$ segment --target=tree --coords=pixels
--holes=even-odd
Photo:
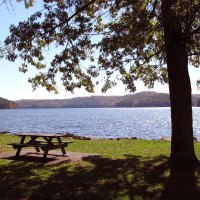
[[[3,58],[5,51],[4,53],[4,49],[1,43],[0,44],[0,59]]]
[[[142,80],[147,87],[153,87],[156,80],[162,83],[169,83],[169,87],[171,104],[172,136],[171,151],[170,159],[174,162],[198,162],[194,150],[192,120],[191,87],[188,71],[188,62],[197,67],[199,66],[200,38],[200,27],[199,23],[200,15],[200,4],[198,0],[163,0],[161,1],[155,0],[61,0],[43,0],[44,4],[44,9],[39,11],[17,26],[12,25],[10,28],[11,35],[5,40],[5,45],[11,45],[13,49],[6,58],[14,62],[18,58],[22,58],[21,72],[27,72],[29,65],[35,66],[38,70],[48,67],[48,71],[43,71],[29,80],[35,90],[40,85],[44,87],[49,91],[53,91],[57,92],[56,85],[56,75],[60,74],[64,86],[66,90],[73,92],[75,88],[84,87],[88,92],[93,92],[96,84],[98,84],[98,78],[103,70],[105,78],[105,82],[102,88],[103,92],[116,85],[119,80],[123,82],[127,87],[127,89],[133,92],[136,90],[134,83],[138,79]],[[57,51],[49,64],[44,63],[46,49],[57,49]],[[89,58],[91,65],[86,62]]]

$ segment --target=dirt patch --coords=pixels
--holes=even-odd
[[[35,149],[25,149],[27,150],[22,150],[19,157],[15,157],[16,151],[2,152],[0,154],[0,159],[5,159],[23,161],[32,162],[47,163],[50,165],[60,164],[66,162],[75,162],[87,157],[100,157],[100,155],[98,154],[83,153],[77,152],[66,152],[66,155],[62,155],[61,151],[57,150],[53,150],[49,152],[47,158],[45,159],[43,159],[43,152],[36,152]]]

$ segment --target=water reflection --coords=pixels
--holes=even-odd
[[[0,131],[7,131],[15,133],[20,132],[41,132],[60,133],[71,132],[80,135],[100,137],[136,137],[146,139],[160,139],[161,136],[169,136],[171,131],[170,114],[170,108],[69,108],[63,109],[28,109],[6,110],[0,110]],[[193,113],[194,135],[200,140],[200,108],[194,108]]]

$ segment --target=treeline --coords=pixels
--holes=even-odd
[[[164,93],[148,92],[141,92],[139,93],[122,96],[99,96],[81,97],[69,99],[49,100],[21,100],[15,102],[18,104],[19,108],[90,108],[117,107],[169,107],[170,105],[169,94]],[[200,95],[193,95],[193,106],[197,106],[197,103],[200,98]]]
[[[15,102],[11,101],[8,100],[0,97],[0,109],[14,109],[18,108],[18,106]]]
[[[14,102],[0,97],[0,109],[4,109],[27,108],[93,108],[116,107],[169,107],[170,105],[169,94],[164,93],[148,92],[139,92],[141,93],[130,94],[132,95],[118,96],[100,96],[80,97],[69,99],[45,100],[19,100]],[[200,96],[199,94],[196,94],[192,95],[192,105],[200,107]]]
[[[7,108],[5,109],[26,108],[93,108],[116,107],[169,107],[170,105],[169,94],[164,93],[148,92],[141,92],[139,93],[122,96],[100,96],[80,97],[69,99],[45,100],[19,100],[14,102],[0,97],[0,109]],[[193,106],[200,106],[200,96],[199,94],[195,94],[193,95],[192,96],[192,102]]]

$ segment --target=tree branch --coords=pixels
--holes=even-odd
[[[3,0],[1,4],[0,5],[1,7],[5,2],[6,4],[6,0]]]
[[[1,4],[0,5],[1,7],[4,3],[5,4],[7,9],[10,14],[12,14],[9,8],[9,6],[11,7],[13,12],[14,12],[14,8],[12,7],[14,7],[11,1],[12,0],[3,0]],[[8,5],[8,4],[9,4],[10,5]]]
[[[200,32],[200,25],[190,33],[190,36],[195,34],[199,32]]]
[[[158,0],[155,0],[153,4],[153,8],[149,15],[150,16],[149,18],[150,20],[153,16],[154,18],[154,12],[155,14],[157,3],[158,5]]]
[[[84,10],[96,1],[97,0],[92,0],[88,2],[88,3],[77,9],[75,13],[70,16],[67,20],[62,22],[55,26],[49,31],[47,32],[49,33],[50,33],[56,29],[57,28],[67,23],[78,14],[82,11]],[[41,36],[47,33],[46,31],[45,33],[41,34],[40,36]]]
[[[192,56],[199,55],[200,53],[200,52],[196,52],[188,54],[188,56]]]
[[[159,55],[162,51],[164,48],[165,47],[161,47],[158,51],[146,58],[146,61],[141,65],[144,65],[148,63],[150,59],[154,57],[155,56]]]

